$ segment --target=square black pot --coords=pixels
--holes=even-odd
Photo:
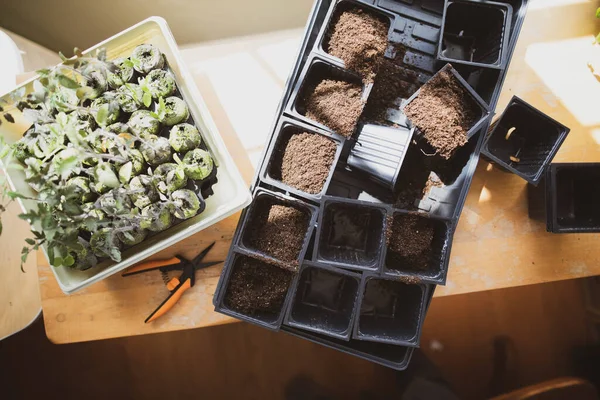
[[[284,320],[285,324],[294,327],[299,328],[348,341],[351,334],[356,308],[360,278],[359,274],[320,264],[305,261],[299,272],[299,276],[296,287],[293,292],[291,303]]]
[[[359,295],[359,313],[356,319],[353,336],[354,339],[414,347],[419,347],[421,331],[429,301],[429,286],[422,284],[411,284],[396,280],[391,280],[368,274],[364,274]]]
[[[280,189],[311,201],[318,202],[322,196],[326,193],[340,156],[345,138],[338,135],[327,132],[308,124],[285,117],[282,117],[276,129],[275,137],[267,151],[266,157],[268,162],[264,163],[261,173],[261,179],[266,183]],[[281,159],[283,152],[282,147],[286,145],[292,135],[303,132],[319,135],[331,140],[336,144],[337,150],[330,169],[329,175],[325,182],[322,190],[316,194],[311,194],[286,184],[281,181],[281,177],[277,175],[277,168],[281,168]]]
[[[376,17],[388,25],[388,43],[393,35],[396,16],[393,14],[385,11],[380,8],[375,6],[370,2],[359,0],[343,0],[339,1],[332,1],[327,15],[325,19],[328,23],[322,25],[318,36],[315,43],[315,51],[335,61],[346,68],[344,61],[335,56],[331,55],[328,51],[330,37],[334,22],[341,13],[350,9],[357,8]]]
[[[548,170],[546,178],[546,193],[547,231],[557,233],[585,233],[600,232],[600,163],[553,163]]]
[[[401,168],[415,129],[401,126],[392,127],[370,124],[361,125],[357,139],[347,159],[347,164],[353,169],[364,173],[372,180],[391,190],[395,188]]]
[[[317,218],[318,208],[312,205],[282,194],[260,188],[255,191],[253,200],[243,218],[241,231],[237,238],[237,244],[244,250],[258,258],[264,259],[268,262],[276,264],[284,268],[297,271],[301,264],[307,250],[314,226]],[[267,253],[258,249],[253,245],[252,241],[255,237],[255,233],[252,228],[255,224],[259,224],[266,219],[268,213],[264,208],[279,205],[291,207],[306,213],[308,220],[307,229],[300,252],[297,259],[292,262],[285,260],[278,259],[272,254]]]
[[[482,150],[485,157],[509,171],[521,177],[530,183],[537,185],[542,178],[546,169],[560,148],[570,130],[570,129],[543,113],[514,95],[505,110],[497,121],[485,141]],[[508,140],[506,137],[509,132]]]
[[[322,56],[318,55],[312,55],[309,59],[297,82],[286,108],[287,113],[291,115],[295,118],[319,128],[327,132],[339,134],[326,125],[311,119],[306,116],[306,108],[305,104],[307,96],[311,93],[320,82],[325,79],[330,79],[347,82],[362,86],[362,94],[361,98],[365,104],[372,87],[372,83],[364,84],[362,78],[357,74],[343,68],[342,64],[336,64],[334,60],[329,60]]]
[[[292,295],[292,288],[296,286],[298,274],[294,272],[266,262],[242,250],[238,250],[230,253],[224,267],[224,272],[221,277],[219,284],[222,289],[215,295],[215,311],[226,315],[276,331],[280,328]],[[236,274],[245,260],[250,260],[271,273],[276,273],[284,278],[288,276],[289,282],[286,294],[281,300],[281,307],[267,307],[273,309],[268,309],[252,311],[245,310],[228,297],[232,292],[232,284],[235,284]],[[257,279],[248,282],[245,286],[245,290],[253,291],[256,299],[264,297],[256,294],[262,291],[256,287],[263,281],[257,274]],[[268,295],[273,288],[266,287],[262,290],[263,295]],[[251,277],[253,275],[249,274],[247,276]]]
[[[451,64],[447,64],[437,72],[430,80],[434,79],[439,74],[445,71],[449,72],[464,89],[469,96],[471,101],[480,109],[479,118],[475,120],[470,128],[467,132],[466,137],[470,138],[474,135],[487,124],[490,117],[490,113],[489,106],[469,84],[465,80]],[[403,110],[416,98],[417,98],[421,90],[420,88],[403,104],[402,109]],[[420,132],[417,126],[415,126],[415,137]]]
[[[393,369],[398,371],[402,371],[406,369],[412,357],[414,348],[410,347],[350,339],[349,341],[344,341],[319,334],[283,325],[280,330],[293,335],[330,348],[338,350]]]
[[[469,0],[446,0],[442,26],[442,33],[439,37],[437,59],[448,62],[501,69],[506,66],[507,60],[510,31],[513,10],[511,4],[481,0],[473,1]]]
[[[445,284],[447,275],[454,229],[454,224],[449,220],[421,213],[411,213],[401,210],[394,210],[389,217],[386,234],[386,243],[383,266],[383,274],[393,279],[399,279],[435,284]],[[412,249],[411,245],[415,247],[415,253],[419,247],[426,247],[424,251],[414,255],[409,251],[402,255],[392,250],[390,246],[390,240],[393,240],[393,230],[396,224],[401,224],[405,218],[416,218],[422,222],[421,229],[433,229],[433,237],[431,243],[427,245],[423,242],[417,244],[419,237],[406,247]]]
[[[386,207],[367,202],[323,196],[321,205],[313,260],[343,268],[364,271],[380,271],[386,221]]]

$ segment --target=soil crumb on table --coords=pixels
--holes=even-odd
[[[464,146],[467,142],[467,133],[477,118],[478,106],[450,72],[444,70],[422,86],[418,96],[405,108],[406,115],[420,131],[426,140],[440,156],[446,159],[450,158],[457,148]]]
[[[347,137],[351,137],[356,127],[357,122],[364,107],[364,103],[361,98],[362,92],[362,86],[358,84],[343,81],[329,80],[323,80],[317,85],[312,93],[308,94],[306,101],[306,115],[307,117],[325,125],[340,135]]]
[[[321,192],[329,175],[335,156],[337,148],[336,143],[332,140],[318,134],[313,133],[303,132],[304,133],[293,134],[277,151],[276,159],[272,169],[272,175],[279,179],[284,183],[292,187],[311,194],[317,194]]]
[[[431,247],[434,235],[434,223],[429,219],[410,214],[398,214],[393,219],[391,229],[388,233],[389,235],[389,254],[392,263],[388,263],[388,268],[393,269],[418,270],[425,270],[428,268],[432,251]]]
[[[252,314],[262,312],[275,313],[279,313],[282,308],[287,292],[293,276],[292,272],[249,257],[243,257],[235,268],[232,274],[225,298],[225,305],[233,310],[246,314]]]
[[[390,123],[387,119],[387,110],[391,108],[397,110],[400,105],[396,103],[398,99],[407,99],[418,90],[418,74],[415,72],[397,65],[391,61],[386,59],[382,62],[375,79],[374,84],[364,111],[363,116],[363,120],[389,125]]]
[[[373,75],[387,48],[389,23],[381,18],[359,8],[352,8],[338,14],[334,19],[333,25],[328,35],[328,42],[325,46],[326,51],[330,54],[343,60],[347,68],[357,72],[364,76],[366,80],[371,80]]]
[[[289,263],[290,269],[298,269],[297,260],[305,240],[308,229],[309,219],[310,217],[308,212],[288,206],[280,205],[273,205],[267,202],[260,203],[255,211],[255,215],[250,219],[250,243],[255,249],[275,258],[278,260]]]

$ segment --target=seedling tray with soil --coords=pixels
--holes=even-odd
[[[445,5],[442,27],[438,45],[438,59],[446,62],[461,63],[473,66],[496,68],[504,68],[507,61],[507,51],[509,43],[510,28],[513,10],[511,4],[483,0],[477,1],[462,1],[448,0]]]
[[[451,65],[447,64],[409,99],[404,107],[404,111],[407,117],[416,128],[418,136],[422,137],[424,152],[434,155],[438,155],[447,160],[451,158],[458,148],[463,147],[472,136],[488,123],[489,113],[489,107]]]
[[[419,346],[421,329],[428,303],[428,295],[429,287],[421,284],[412,284],[394,280],[385,279],[367,274],[363,276],[359,297],[359,313],[356,321],[353,335],[353,339],[415,347]]]
[[[386,223],[386,208],[367,202],[334,198],[326,196],[322,200],[317,232],[315,241],[314,260],[348,269],[364,271],[379,271]]]
[[[297,273],[267,262],[244,251],[237,251],[230,254],[227,259],[222,280],[223,289],[215,294],[215,311],[274,330],[278,330],[282,322],[291,297],[291,292],[290,288],[294,287],[297,279]]]
[[[317,208],[302,201],[260,188],[255,194],[255,198],[248,212],[244,217],[242,233],[239,242],[239,246],[257,257],[279,265],[283,268],[295,271],[299,268],[306,252],[317,216]]]
[[[289,118],[282,118],[278,127],[277,140],[273,141],[266,157],[269,161],[261,175],[265,183],[279,189],[313,201],[318,201],[327,190],[342,150],[344,140],[337,135],[330,134],[315,127]]]
[[[489,123],[488,110],[495,108],[506,69],[457,64],[455,70],[445,67],[460,88],[460,98],[474,103],[472,125],[462,127],[468,140],[445,157],[424,150],[424,142],[415,131],[406,148],[394,153],[395,163],[401,165],[397,178],[373,168],[360,168],[352,157],[385,136],[382,131],[402,134],[410,126],[402,107],[418,90],[444,67],[437,58],[445,1],[347,0],[321,0],[315,4],[297,60],[287,84],[267,148],[253,185],[255,191],[267,189],[309,203],[319,203],[318,220],[303,257],[299,262],[302,267],[294,288],[294,306],[291,300],[281,330],[397,369],[406,369],[413,347],[417,345],[425,312],[435,287],[421,282],[444,282],[452,239],[478,160],[483,138]],[[341,149],[320,193],[314,196],[290,188],[288,183],[282,184],[284,174],[273,149],[288,148],[290,131],[281,128],[288,125],[315,128],[309,131],[339,141]],[[422,271],[405,262],[400,272],[386,266],[386,228],[397,215],[406,215],[410,211],[434,223],[433,237],[418,235],[412,242],[431,242],[431,252],[415,253],[430,261]],[[359,296],[366,297],[362,317],[358,303],[355,308],[352,338],[348,339],[341,323],[337,322],[333,298],[320,296],[324,288],[336,286],[343,281],[336,272],[346,276],[361,275]],[[510,59],[524,17],[525,1],[512,0],[506,3],[513,7],[508,48],[505,54]],[[245,247],[240,239],[248,234],[247,220],[254,207],[244,211],[234,239],[233,255]],[[367,276],[375,282],[380,281],[391,287],[390,296],[364,294]],[[230,267],[228,263],[215,296],[215,306],[225,296]],[[297,151],[291,159],[302,160],[311,144],[298,140],[291,143]],[[364,140],[364,132],[376,134],[376,141]],[[323,181],[326,168],[319,168],[319,183]],[[299,186],[301,177],[292,175],[294,185]],[[305,183],[313,180],[308,173]]]
[[[600,185],[600,163],[552,163],[545,177],[546,190],[547,231],[555,233],[587,233],[600,232]]]
[[[348,139],[353,136],[358,120],[363,110],[371,85],[365,85],[360,76],[355,74],[327,61],[320,56],[313,56],[307,65],[302,77],[299,81],[294,94],[291,99],[287,110],[296,118],[330,132],[335,133]]]
[[[285,318],[286,325],[311,331],[344,340],[349,340],[352,330],[359,287],[361,278],[359,274],[317,263],[305,262],[300,270],[297,285],[293,292],[291,303]]]
[[[383,271],[385,276],[401,279],[408,282],[415,281],[427,283],[444,284],[446,280],[453,233],[453,226],[451,221],[416,213],[410,213],[398,210],[389,214],[386,235],[386,248]]]
[[[516,174],[532,184],[537,185],[543,177],[547,168],[560,148],[570,130],[566,127],[514,95],[513,97],[487,137],[483,145],[482,152],[486,158],[511,172]]]

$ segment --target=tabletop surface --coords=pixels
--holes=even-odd
[[[482,160],[478,166],[454,240],[447,285],[436,290],[436,296],[441,296],[596,275],[600,273],[600,234],[553,235],[545,232],[545,223],[528,218],[526,182],[516,176],[500,171]],[[600,161],[600,116],[592,99],[600,99],[600,84],[589,70],[588,63],[600,59],[598,46],[591,45],[598,28],[594,19],[595,2],[567,2],[532,0],[496,111],[499,115],[512,96],[517,95],[570,128],[571,132],[555,161]],[[294,30],[247,38],[183,47],[182,53],[229,149],[249,183],[270,129],[283,86],[294,61],[302,30]],[[142,322],[168,293],[159,274],[146,274],[124,279],[118,274],[71,296],[64,295],[60,290],[43,256],[38,254],[39,274],[44,319],[48,338],[58,344],[208,326],[233,321],[227,317],[213,312],[212,298],[222,266],[217,266],[197,272],[197,283],[167,315],[149,325]],[[154,258],[164,258],[178,253],[189,258],[214,239],[218,242],[210,257],[221,260],[226,256],[237,221],[236,215],[157,254]]]

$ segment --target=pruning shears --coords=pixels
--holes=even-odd
[[[213,242],[191,261],[179,256],[168,259],[147,261],[134,266],[121,275],[125,277],[156,270],[160,271],[167,287],[170,293],[166,299],[146,318],[145,323],[152,322],[167,313],[178,301],[186,290],[194,286],[195,282],[195,271],[206,268],[224,262],[222,261],[202,262],[203,259],[216,243]],[[181,276],[169,279],[167,273],[176,270],[182,270]]]

